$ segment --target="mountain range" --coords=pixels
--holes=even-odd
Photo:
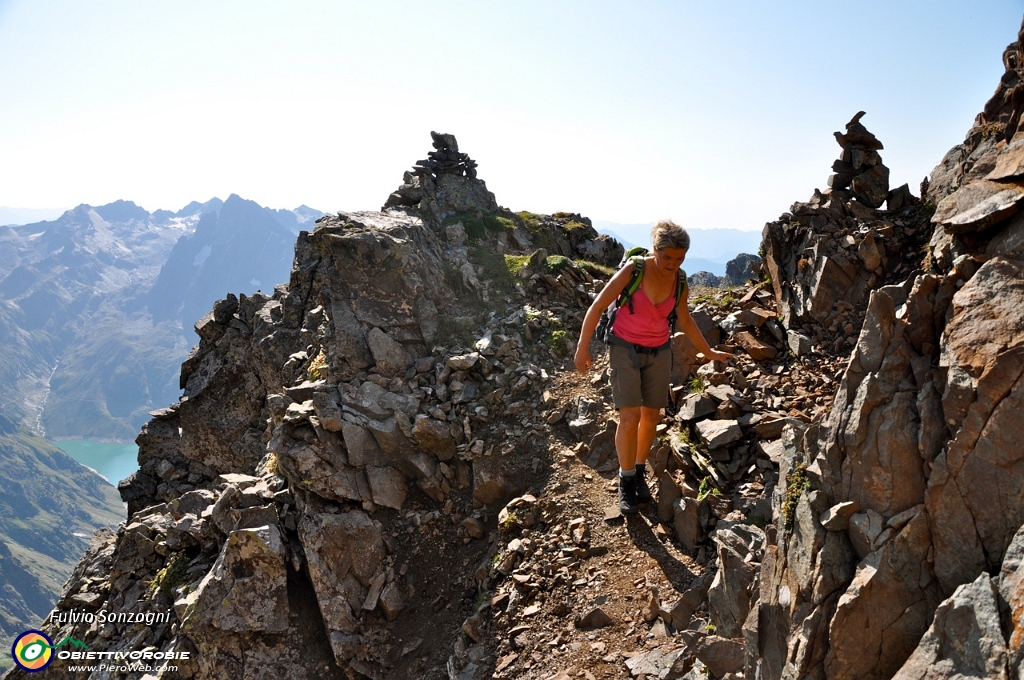
[[[133,440],[149,411],[177,400],[180,391],[177,382],[178,368],[197,339],[191,327],[224,292],[270,291],[289,277],[294,237],[324,213],[302,206],[294,210],[271,210],[232,194],[226,201],[193,202],[176,212],[158,210],[152,213],[127,200],[100,206],[80,205],[54,220],[0,228],[0,340],[6,349],[0,360],[0,412],[53,438],[70,437],[116,440]]]

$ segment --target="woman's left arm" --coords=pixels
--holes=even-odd
[[[688,306],[688,297],[689,289],[688,285],[683,287],[683,293],[677,303],[676,311],[677,319],[677,328],[687,336],[700,352],[712,360],[726,363],[734,356],[730,353],[718,351],[712,349],[691,316]]]

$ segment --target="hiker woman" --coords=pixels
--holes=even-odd
[[[725,362],[732,358],[731,354],[712,350],[691,317],[687,304],[688,288],[681,267],[690,244],[689,235],[682,227],[670,221],[660,221],[651,230],[653,253],[631,258],[609,281],[588,309],[584,319],[574,359],[576,369],[585,374],[592,365],[589,345],[602,315],[609,306],[619,302],[608,337],[610,374],[614,404],[620,415],[615,440],[619,464],[619,507],[624,514],[637,513],[639,504],[653,501],[645,477],[647,460],[663,410],[667,405],[672,364],[670,335],[674,323],[708,359]],[[639,288],[632,275],[639,269]],[[625,291],[628,300],[619,298]]]

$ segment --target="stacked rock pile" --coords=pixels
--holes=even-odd
[[[492,193],[487,190],[484,182],[477,177],[477,163],[465,153],[459,151],[455,135],[431,131],[433,151],[429,152],[427,158],[416,162],[413,169],[404,173],[403,182],[388,198],[382,210],[391,208],[424,210],[427,215],[440,219],[444,213],[472,210],[497,211],[498,206]]]
[[[834,191],[850,189],[857,200],[873,209],[878,209],[887,198],[889,191],[889,169],[884,165],[878,152],[884,145],[859,122],[866,112],[862,111],[856,114],[846,126],[846,133],[834,132],[836,139],[843,150],[841,156],[833,164],[834,173],[829,177],[828,185]]]
[[[413,169],[413,173],[419,175],[430,174],[436,177],[442,174],[452,174],[475,179],[477,163],[466,154],[459,151],[455,135],[431,131],[432,143],[435,150],[428,153],[427,159],[417,161]]]
[[[888,173],[878,153],[883,144],[859,122],[864,112],[859,112],[847,125],[846,133],[834,133],[844,151],[832,168],[836,171],[829,179],[830,188],[815,191],[809,201],[796,203],[776,221],[766,224],[763,234],[764,269],[771,282],[785,327],[823,344],[827,336],[833,344],[831,352],[846,352],[853,344],[863,318],[862,311],[869,292],[878,286],[902,280],[919,265],[919,250],[929,235],[928,208],[910,193],[906,185],[888,192]],[[878,209],[886,201],[889,210]]]

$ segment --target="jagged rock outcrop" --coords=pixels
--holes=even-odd
[[[688,275],[688,284],[692,287],[696,286],[703,287],[719,287],[722,283],[724,279],[710,272],[704,271],[699,271]]]
[[[906,275],[915,265],[918,254],[904,247],[926,236],[920,213],[913,208],[918,203],[903,186],[895,192],[888,192],[888,173],[877,152],[883,145],[860,123],[861,111],[847,125],[847,133],[835,133],[844,152],[832,167],[837,172],[829,178],[829,188],[823,191],[816,190],[808,203],[795,203],[778,221],[766,224],[763,235],[765,265],[787,325],[810,324],[832,330],[854,321],[849,312],[863,305],[870,291],[893,276]],[[893,197],[887,212],[877,210],[891,193]]]
[[[761,258],[756,255],[741,253],[727,263],[726,268],[726,274],[725,278],[729,285],[740,286],[752,280],[758,280],[759,278],[761,263]]]
[[[871,290],[863,325],[828,418],[807,428],[787,454],[785,487],[776,494],[776,511],[781,523],[777,544],[768,548],[761,582],[756,671],[761,678],[859,678],[1018,677],[1021,646],[1016,611],[1019,594],[1015,537],[1024,522],[1024,463],[1017,445],[1024,433],[1018,414],[1024,386],[1023,252],[1017,208],[1024,178],[1016,166],[1016,128],[1022,104],[1014,94],[1022,77],[1019,41],[1008,49],[1007,74],[963,143],[950,152],[934,172],[924,200],[936,205],[925,268],[899,283]],[[824,272],[840,257],[809,232],[774,222],[765,232],[776,293],[794,321],[808,317],[826,322],[839,300],[855,304],[892,266],[892,226],[873,222],[852,241],[861,263],[844,256],[846,275],[790,280],[778,252],[806,252],[808,271]],[[812,220],[834,204],[835,190],[830,201],[819,201],[808,215]],[[881,235],[883,248],[872,247],[867,237]],[[919,229],[903,218],[903,234]]]

